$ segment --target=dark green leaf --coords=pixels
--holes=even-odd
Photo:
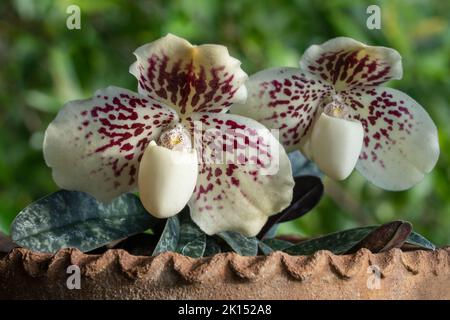
[[[287,247],[284,251],[290,254],[297,255],[309,255],[319,250],[328,250],[336,254],[352,253],[361,248],[366,248],[374,252],[382,252],[393,248],[416,249],[427,249],[434,250],[435,246],[429,241],[419,234],[412,232],[412,227],[409,222],[395,221],[379,226],[372,226],[352,229],[335,233],[304,241],[298,244]]]
[[[180,224],[179,239],[177,246],[177,252],[181,252],[182,248],[191,242],[204,235],[204,233],[191,219],[188,207],[186,207],[183,211],[178,214]]]
[[[262,242],[266,245],[270,247],[273,251],[281,251],[293,245],[291,244],[293,243],[286,241],[282,240],[273,238],[269,239],[264,239]]]
[[[412,232],[409,236],[405,243],[408,247],[408,249],[422,249],[435,250],[436,248],[434,244],[424,237],[418,233]]]
[[[221,248],[214,237],[208,236],[206,238],[206,246],[204,254],[205,257],[212,256],[216,254],[221,252]]]
[[[259,241],[258,245],[259,249],[264,255],[268,255],[272,253],[273,252],[272,248],[271,248],[263,242],[261,241]]]
[[[100,203],[86,193],[62,190],[43,198],[33,203],[19,213],[12,225],[12,238],[17,244],[35,251],[46,252],[54,252],[62,248],[75,247],[83,251],[89,251],[107,244],[112,241],[143,232],[156,224],[158,220],[153,218],[142,206],[140,200],[135,195],[125,194],[108,204]]]
[[[336,254],[343,254],[354,246],[377,227],[362,227],[334,233],[320,237],[304,241],[282,250],[293,255],[309,255],[319,250],[328,250]]]
[[[180,234],[180,224],[178,216],[175,216],[168,218],[157,245],[152,255],[155,256],[161,253],[170,251],[174,251],[176,250]]]
[[[268,235],[269,231],[273,229],[276,224],[296,219],[304,215],[316,206],[322,197],[324,189],[321,179],[315,176],[303,176],[299,177],[294,177],[295,185],[293,191],[293,198],[291,204],[281,212],[270,217],[260,232],[257,237],[261,240]]]
[[[118,243],[113,249],[122,249],[128,252],[133,255],[140,256],[150,256],[153,252],[157,243],[156,243],[158,239],[155,235],[151,235],[147,233],[141,233],[130,237]]]
[[[293,200],[289,207],[284,210],[279,216],[280,216],[279,222],[284,222],[296,219],[302,216],[308,212],[317,205],[323,195],[324,187],[320,178],[313,176],[303,176],[294,178],[295,184],[293,191]]]
[[[254,237],[246,237],[239,233],[235,232],[222,232],[217,235],[224,240],[231,248],[235,252],[243,256],[253,256],[257,255],[258,249],[258,240]]]
[[[178,214],[178,216],[180,223],[179,241],[178,242],[176,251],[184,255],[189,256],[195,258],[202,257],[204,253],[206,246],[206,236],[203,232],[191,219],[188,206],[183,211]]]
[[[179,252],[184,255],[187,256],[194,258],[198,258],[203,257],[205,251],[206,245],[206,234],[202,234],[202,235],[184,245]]]

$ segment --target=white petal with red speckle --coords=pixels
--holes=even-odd
[[[230,56],[225,46],[208,44],[197,46],[191,44],[186,40],[168,33],[168,35],[137,49],[135,53],[137,60],[130,68],[130,72],[137,78],[139,92],[171,106],[181,114],[189,114],[193,112],[226,112],[232,103],[245,101],[246,97],[244,83],[247,78],[246,74],[240,67],[240,61]]]
[[[248,94],[248,98],[246,104],[236,104],[232,106],[231,111],[233,113],[252,118],[258,121],[269,128],[280,130],[280,141],[289,151],[295,150],[298,145],[310,127],[313,120],[316,114],[317,107],[320,101],[330,93],[331,87],[322,81],[310,76],[308,77],[298,69],[294,68],[274,68],[262,71],[255,74],[250,77],[246,84]]]
[[[257,234],[270,216],[279,212],[289,205],[292,199],[292,189],[294,184],[289,160],[283,148],[269,130],[254,120],[231,114],[195,113],[185,121],[194,134],[194,143],[199,159],[199,175],[194,193],[189,203],[192,218],[204,232],[211,235],[224,231],[236,231],[252,237]]]
[[[305,52],[300,61],[300,67],[304,72],[308,72],[318,78],[332,84],[336,91],[344,90],[349,87],[369,85],[377,85],[392,79],[402,79],[402,69],[401,56],[396,50],[389,48],[377,46],[368,46],[351,38],[339,37],[330,40],[320,45],[311,45]]]
[[[421,181],[426,173],[430,172],[437,162],[439,155],[437,128],[428,114],[420,105],[406,94],[394,89],[377,87],[354,88],[348,92],[343,92],[342,96],[347,105],[352,107],[353,118],[361,122],[365,131],[362,153],[356,167],[362,175],[377,186],[390,190],[402,190],[407,189]]]
[[[128,90],[115,87],[110,87],[97,91],[93,98],[68,102],[60,111],[58,115],[47,129],[44,142],[44,155],[47,165],[53,169],[53,179],[61,188],[87,192],[102,201],[109,201],[123,193],[135,190],[137,182],[137,173],[139,166],[139,162],[149,142],[157,139],[162,129],[173,122],[178,120],[177,114],[172,110],[153,100],[139,95]]]

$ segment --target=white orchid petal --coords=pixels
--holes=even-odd
[[[97,91],[93,98],[68,102],[61,110],[53,122],[48,126],[44,141],[44,157],[48,166],[53,169],[53,177],[58,186],[64,189],[82,191],[87,192],[102,201],[109,201],[123,193],[135,190],[137,183],[137,174],[140,159],[150,141],[157,138],[164,127],[178,120],[176,113],[151,99],[139,95],[128,90],[115,87],[109,87]]]
[[[256,120],[271,129],[280,129],[280,142],[290,151],[296,149],[300,141],[304,136],[309,128],[315,116],[318,104],[322,98],[326,96],[330,90],[330,86],[325,85],[321,80],[317,80],[313,77],[308,77],[295,68],[274,68],[261,71],[251,76],[246,84],[248,95],[246,103],[242,104],[234,104],[231,109],[231,113],[242,115]]]
[[[364,133],[361,123],[329,116],[324,113],[322,113],[314,125],[307,145],[307,150],[303,150],[306,156],[316,163],[323,173],[335,180],[342,180],[347,178],[354,169],[361,151]]]
[[[149,213],[158,218],[167,218],[177,214],[185,207],[192,195],[196,184],[198,169],[197,152],[193,149],[189,151],[178,151],[159,146],[153,141],[152,141],[147,148],[140,163],[138,183],[139,187],[139,195],[142,203]]]
[[[305,52],[300,61],[300,67],[303,72],[307,72],[333,85],[336,90],[339,91],[351,87],[366,85],[377,85],[392,79],[402,79],[402,66],[400,54],[395,50],[390,48],[378,46],[369,46],[350,38],[344,37],[339,37],[330,40],[320,45],[311,45]]]
[[[363,147],[357,167],[360,173],[377,186],[389,190],[402,190],[410,188],[421,181],[426,173],[430,172],[437,162],[439,155],[439,149],[437,128],[428,114],[418,103],[406,94],[394,89],[378,87],[362,87],[353,89],[343,94],[346,104],[353,108],[354,118],[362,123],[365,133]]]
[[[192,218],[204,232],[211,235],[224,231],[236,231],[252,237],[257,234],[270,216],[279,212],[289,205],[292,199],[292,190],[294,183],[288,157],[284,150],[269,130],[254,120],[231,114],[196,113],[186,120],[194,134],[194,142],[199,158],[199,174],[195,191],[189,203]]]
[[[242,101],[243,94],[240,90],[248,76],[240,67],[240,61],[230,56],[226,46],[208,44],[197,46],[192,45],[186,40],[170,34],[164,37],[140,47],[134,52],[137,59],[135,63],[130,66],[130,71],[137,79],[139,83],[138,89],[141,94],[147,95],[172,107],[181,114],[189,114],[193,112],[222,112],[227,111],[232,103]]]

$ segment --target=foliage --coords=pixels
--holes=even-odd
[[[428,1],[386,0],[376,1],[382,8],[382,30],[367,30],[366,25],[366,9],[373,1],[254,0],[231,1],[209,0],[99,1],[77,0],[16,0],[3,2],[0,6],[0,59],[2,66],[0,77],[0,229],[7,233],[9,224],[17,213],[34,200],[57,190],[41,154],[43,132],[62,104],[68,100],[88,97],[97,89],[112,84],[131,89],[136,89],[135,79],[123,71],[133,62],[132,49],[170,32],[186,38],[195,43],[213,42],[226,45],[232,54],[243,61],[243,68],[250,74],[262,69],[275,66],[296,66],[301,54],[309,45],[322,42],[336,36],[350,36],[364,42],[396,48],[403,55],[404,79],[388,84],[401,90],[418,100],[430,113],[440,131],[441,156],[436,168],[421,184],[406,192],[387,192],[370,185],[356,172],[343,184],[325,180],[325,196],[317,208],[301,219],[283,224],[279,232],[312,236],[363,225],[380,224],[391,220],[402,219],[412,221],[419,231],[440,245],[450,242],[450,183],[450,109],[447,104],[450,99],[450,34],[449,30],[450,2],[436,0]],[[80,5],[82,30],[68,30],[65,25],[67,5]],[[204,250],[217,250],[217,246],[211,245]]]
[[[246,237],[236,232],[223,232],[213,236],[206,235],[191,219],[188,207],[184,208],[179,214],[164,220],[154,218],[146,212],[137,196],[130,194],[123,195],[109,204],[100,203],[87,194],[80,192],[61,190],[35,202],[21,211],[12,224],[12,239],[19,245],[34,251],[54,253],[62,248],[73,247],[86,252],[107,246],[112,247],[123,244],[132,236],[143,232],[151,228],[156,243],[147,243],[149,249],[154,246],[153,255],[171,251],[195,258],[213,255],[220,252],[233,251],[243,256],[254,256],[260,253],[268,255],[274,251],[281,250],[293,255],[308,255],[320,250],[329,250],[336,254],[350,253],[365,247],[373,252],[379,252],[394,248],[400,248],[408,244],[406,249],[419,248],[434,250],[434,245],[422,236],[412,232],[412,226],[409,222],[396,221],[379,226],[366,227],[351,229],[304,241],[296,244],[274,238],[261,240],[255,237]],[[299,200],[295,198],[290,206],[303,212],[302,203],[309,209],[311,204],[300,195]],[[158,230],[160,225],[164,225],[160,233]],[[316,184],[311,189],[316,189]]]
[[[35,202],[21,211],[12,224],[12,239],[19,245],[40,252],[54,252],[62,248],[75,247],[83,251],[89,251],[123,238],[143,232],[157,224],[158,220],[150,215],[142,205],[138,197],[131,194],[125,194],[108,204],[102,204],[86,193],[61,190]]]
[[[284,248],[283,251],[293,255],[309,255],[319,250],[329,250],[336,254],[342,254],[354,252],[358,249],[363,248],[369,249],[373,252],[380,252],[395,248],[401,248],[405,244],[415,243],[418,247],[425,249],[434,250],[435,246],[426,239],[416,233],[412,233],[412,229],[410,224],[399,221],[395,221],[381,226],[375,226],[356,228],[338,232],[304,241],[292,246]],[[418,237],[422,238],[420,243],[414,240]]]

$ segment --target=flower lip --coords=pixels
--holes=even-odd
[[[355,167],[362,148],[364,132],[361,123],[357,121],[348,120],[340,114],[340,116],[329,115],[323,112],[313,126],[310,136],[307,142],[304,146],[303,151],[311,160],[315,162],[324,173],[331,178],[337,180],[343,180],[349,176]],[[336,113],[342,111],[332,111]],[[333,108],[339,108],[334,105]]]
[[[188,202],[192,195],[196,184],[198,172],[198,163],[197,154],[194,149],[188,150],[177,150],[159,146],[153,141],[148,146],[140,163],[138,180],[139,190],[139,195],[142,203],[149,213],[158,218],[167,218],[180,212]]]

